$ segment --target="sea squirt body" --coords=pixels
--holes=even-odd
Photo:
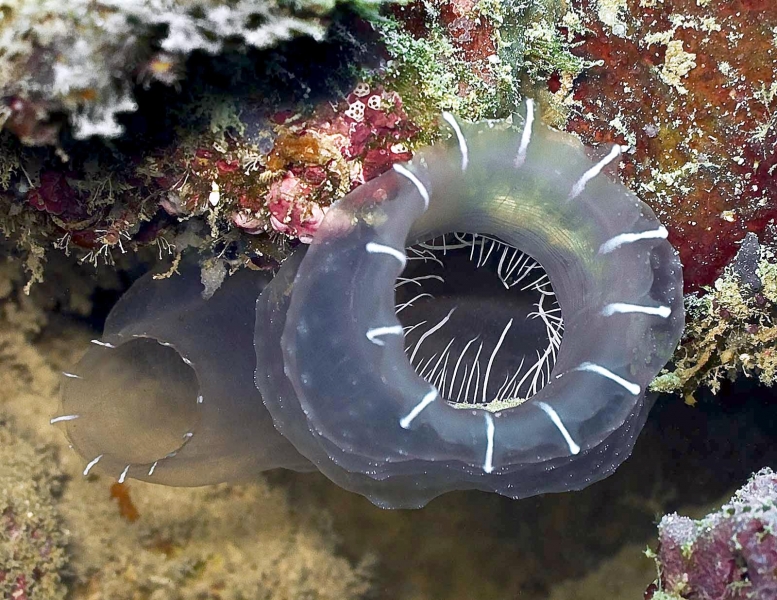
[[[248,270],[230,277],[209,301],[201,300],[199,278],[193,269],[162,283],[147,277],[137,282],[111,313],[104,336],[63,381],[63,416],[70,439],[92,469],[174,485],[195,485],[244,479],[268,468],[318,469],[337,484],[387,508],[419,507],[448,490],[479,489],[519,498],[541,493],[579,489],[610,474],[629,455],[651,405],[645,388],[675,350],[683,325],[681,266],[653,212],[629,191],[600,172],[620,155],[617,147],[592,163],[576,139],[538,124],[530,102],[524,127],[519,131],[476,125],[464,131],[450,114],[451,140],[420,152],[414,159],[363,185],[331,207],[310,247],[296,251],[265,288],[266,277]],[[564,319],[564,337],[545,385],[532,395],[498,407],[485,392],[490,369],[501,343],[521,344],[517,323],[494,331],[483,332],[492,359],[476,366],[485,373],[481,402],[463,403],[447,397],[444,376],[439,390],[416,372],[406,354],[406,326],[398,320],[395,287],[407,261],[406,247],[460,231],[485,236],[533,256],[546,271]],[[476,323],[479,309],[461,306],[457,313]],[[422,316],[435,307],[433,300],[417,308]]]
[[[420,152],[412,161],[358,188],[331,208],[306,256],[284,266],[259,300],[257,326],[258,386],[279,430],[330,479],[384,507],[419,507],[444,491],[475,488],[516,498],[581,488],[610,474],[629,455],[651,404],[645,388],[672,355],[683,327],[681,266],[653,212],[627,189],[600,172],[623,151],[618,146],[592,164],[578,140],[539,125],[530,113],[522,133],[479,125],[466,132],[448,115],[456,134],[451,141]],[[487,235],[532,255],[547,271],[564,318],[565,332],[550,381],[532,397],[503,410],[491,410],[487,404],[459,405],[414,371],[405,353],[404,327],[395,313],[395,283],[408,262],[404,248],[459,230]],[[272,360],[280,344],[284,360]]]
[[[80,362],[62,376],[62,410],[69,440],[87,462],[86,474],[93,470],[110,474],[122,480],[127,477],[170,485],[189,486],[249,479],[270,468],[280,467],[309,471],[312,467],[275,429],[253,383],[255,357],[253,349],[254,303],[270,276],[245,270],[235,274],[209,299],[203,299],[199,268],[193,264],[182,266],[180,275],[158,281],[149,273],[137,281],[110,312],[102,338],[92,344]]]

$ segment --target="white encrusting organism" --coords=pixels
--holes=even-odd
[[[581,449],[579,445],[574,441],[555,409],[545,402],[537,401],[536,405],[547,414],[553,423],[562,435],[567,443],[569,450],[573,455],[577,455]]]
[[[392,247],[373,242],[366,243],[366,251],[371,254],[383,254],[391,256],[398,260],[403,266],[406,264],[407,258],[403,252]]]
[[[615,314],[638,313],[657,316],[664,318],[668,318],[671,314],[671,308],[667,306],[661,306],[655,307],[638,305],[626,303],[612,303],[605,306],[602,310],[602,315],[607,316],[611,316]]]
[[[589,362],[584,362],[574,369],[578,371],[586,371],[596,373],[616,383],[633,395],[637,395],[641,393],[641,387],[637,384],[629,381],[617,375],[605,367]]]
[[[431,403],[438,398],[438,391],[433,387],[410,412],[399,421],[400,426],[404,429],[408,429],[416,417]]]
[[[641,240],[660,239],[667,239],[668,235],[668,231],[665,227],[661,226],[656,229],[637,233],[625,233],[617,235],[603,243],[598,250],[598,254],[606,254],[624,245],[636,242]]]

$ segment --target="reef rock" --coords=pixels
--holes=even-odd
[[[705,600],[726,599],[771,600],[777,597],[777,499],[777,475],[768,467],[759,472],[719,510],[698,521],[675,514],[664,516],[659,525],[659,548],[657,558],[660,570],[659,579],[647,592],[646,597],[653,600]]]

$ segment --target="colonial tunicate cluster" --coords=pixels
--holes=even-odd
[[[463,128],[452,115],[443,115],[452,133],[450,141],[419,152],[414,159],[359,187],[330,208],[311,245],[289,257],[272,280],[250,271],[229,278],[210,300],[201,300],[193,273],[161,283],[148,278],[136,284],[114,309],[104,335],[63,381],[63,416],[72,443],[94,469],[168,484],[191,485],[246,478],[269,468],[317,469],[339,485],[388,508],[418,507],[450,489],[482,489],[515,498],[581,488],[610,474],[629,455],[651,404],[645,388],[672,355],[683,326],[681,267],[665,231],[647,205],[602,172],[627,149],[616,145],[592,163],[576,138],[547,129],[537,121],[530,100],[521,131],[491,124]]]

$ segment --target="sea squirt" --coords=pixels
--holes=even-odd
[[[213,329],[194,343],[194,320],[185,330],[189,350],[180,341],[169,346],[186,358],[196,376],[194,388],[178,394],[201,409],[211,401],[218,410],[214,418],[203,413],[173,436],[187,436],[184,447],[159,455],[142,451],[140,434],[131,461],[122,450],[109,466],[118,475],[186,485],[236,479],[275,466],[304,470],[314,466],[339,485],[387,508],[420,507],[439,494],[456,489],[482,489],[517,498],[581,488],[610,474],[629,455],[651,404],[645,388],[670,357],[683,328],[682,277],[679,261],[654,213],[627,189],[601,172],[625,150],[617,145],[592,163],[577,139],[541,125],[529,100],[521,131],[485,125],[464,127],[446,113],[451,140],[419,152],[410,164],[402,165],[363,185],[332,206],[309,248],[296,251],[259,295],[257,283],[228,281],[213,299],[244,310],[255,303],[255,387],[247,385],[244,367],[224,397],[214,393],[229,376],[228,360],[245,360],[246,337],[232,336],[247,320],[211,316]],[[92,401],[89,380],[103,365],[88,356],[64,381],[63,420],[73,443],[94,468],[106,468],[116,442],[93,430],[101,425],[85,418]],[[466,252],[480,268],[493,254],[491,276],[505,290],[496,302],[476,278],[456,277],[458,267],[445,269],[455,250]],[[206,444],[182,467],[174,467],[201,432],[220,441],[212,460]],[[129,335],[149,336],[142,327],[134,334],[133,320],[150,311],[121,308]],[[171,405],[161,385],[144,402]],[[201,343],[211,347],[211,355],[195,360],[188,354]],[[122,349],[105,337],[91,354]],[[171,312],[166,336],[150,336],[163,344],[178,328]],[[191,284],[176,281],[183,298],[198,294]],[[141,306],[145,293],[133,290],[125,304]],[[148,434],[165,424],[145,417]],[[112,424],[119,435],[123,420],[133,416],[126,411]],[[204,363],[218,359],[223,366],[215,374]],[[421,289],[402,302],[399,296],[415,286]],[[440,264],[441,272],[424,271],[428,263]],[[526,301],[513,300],[523,293],[534,294]],[[163,477],[164,464],[176,477]],[[261,461],[244,456],[258,451]]]
[[[385,507],[419,506],[446,490],[472,488],[493,491],[515,498],[581,488],[611,473],[629,454],[649,408],[645,387],[670,357],[683,327],[681,268],[675,252],[651,210],[626,189],[600,172],[623,151],[617,146],[593,164],[577,140],[544,127],[534,117],[530,101],[524,129],[520,133],[479,125],[465,132],[449,114],[453,143],[421,151],[412,162],[364,185],[332,207],[304,259],[284,266],[258,303],[257,328],[272,323],[257,339],[257,384],[279,430],[329,478]],[[404,249],[463,230],[501,243],[497,253],[519,248],[537,261],[546,272],[564,319],[563,339],[546,384],[529,398],[497,399],[498,391],[460,396],[462,376],[452,374],[463,349],[451,356],[446,377],[425,378],[410,361],[408,334],[426,320],[424,347],[436,344],[439,363],[452,336],[441,335],[447,329],[458,330],[451,308],[432,316],[436,298],[415,319],[403,320],[395,302],[397,281],[414,255]],[[465,360],[485,391],[491,380],[499,391],[503,376],[493,377],[493,368],[514,332],[520,332],[513,345],[530,341],[519,334],[526,324],[505,314],[499,326],[474,337],[462,336],[462,345],[478,338],[491,345],[477,357],[471,345]],[[465,323],[484,320],[484,306],[467,301],[452,307]],[[271,360],[280,344],[284,361]]]
[[[253,384],[255,357],[253,349],[254,302],[270,277],[266,273],[247,271],[236,272],[208,301],[203,298],[199,267],[186,263],[178,276],[157,281],[150,273],[139,279],[111,310],[101,340],[95,340],[79,363],[62,377],[62,400],[64,415],[52,420],[65,423],[70,444],[88,461],[83,474],[88,475],[93,470],[114,474],[121,481],[128,477],[171,485],[188,486],[249,479],[264,470],[279,467],[308,471],[311,467],[276,430]]]

